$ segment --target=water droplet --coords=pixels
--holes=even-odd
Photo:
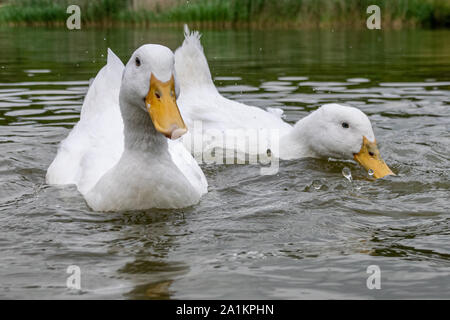
[[[368,172],[369,177],[372,178],[374,174],[374,171],[371,169],[369,169]]]
[[[352,182],[352,176],[351,171],[348,167],[344,167],[342,170],[342,173],[345,178],[350,182]]]

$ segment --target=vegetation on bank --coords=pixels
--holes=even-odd
[[[65,10],[70,3],[80,5],[82,22],[89,25],[116,24],[120,23],[137,25],[160,24],[176,24],[189,23],[194,26],[210,26],[225,27],[229,26],[280,27],[365,27],[365,22],[368,16],[365,9],[370,5],[375,4],[381,7],[382,28],[415,27],[425,27],[429,28],[450,27],[450,1],[446,0],[203,0],[175,1],[171,4],[162,8],[157,1],[153,9],[133,9],[132,0],[4,0],[0,0],[0,23],[7,24],[31,24],[64,25],[69,14]]]

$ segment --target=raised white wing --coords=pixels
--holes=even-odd
[[[123,124],[119,104],[119,95],[122,75],[124,66],[120,59],[108,48],[107,64],[99,72],[90,86],[81,110],[80,120],[72,130],[66,139],[61,142],[57,155],[47,171],[46,180],[48,184],[76,184],[79,190],[83,194],[93,187],[100,177],[118,161],[123,151]]]

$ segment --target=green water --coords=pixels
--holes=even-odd
[[[5,298],[278,298],[449,298],[450,272],[450,174],[450,31],[257,31],[205,31],[202,40],[216,86],[227,97],[260,107],[279,107],[285,110],[287,121],[293,123],[324,103],[337,102],[358,107],[369,115],[384,159],[398,175],[373,182],[365,180],[365,172],[354,163],[308,159],[281,162],[279,174],[272,176],[259,176],[259,166],[202,166],[209,183],[209,191],[196,206],[181,210],[155,210],[106,214],[91,211],[73,186],[59,187],[45,185],[45,172],[56,153],[58,143],[66,136],[78,119],[81,105],[90,80],[106,62],[106,50],[109,46],[125,62],[138,45],[157,42],[176,50],[184,38],[180,29],[84,29],[77,31],[37,28],[1,28],[0,36],[0,297]],[[66,268],[77,264],[81,270],[81,291],[68,290]],[[381,268],[381,290],[369,290],[366,284],[370,264]],[[351,169],[354,180],[351,184],[340,173],[345,166]]]

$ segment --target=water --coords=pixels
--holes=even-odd
[[[77,31],[31,28],[4,29],[0,33],[0,297],[5,298],[281,298],[450,298],[449,166],[450,162],[450,41],[450,31],[367,31],[355,32],[333,31],[205,31],[202,40],[219,90],[227,97],[261,107],[282,107],[291,124],[326,102],[339,102],[358,107],[370,116],[383,158],[397,175],[374,181],[358,166],[351,162],[316,160],[283,161],[278,175],[261,177],[258,166],[229,165],[202,167],[209,181],[209,192],[197,206],[181,210],[150,210],[146,212],[97,213],[91,211],[73,186],[59,187],[45,185],[44,175],[55,155],[57,146],[78,120],[81,105],[90,80],[106,61],[106,48],[111,47],[124,61],[141,43],[162,43],[174,49],[182,42],[182,30],[96,29]],[[81,267],[81,292],[66,289],[67,269],[71,264]],[[367,290],[367,268],[372,264],[381,268],[381,290]],[[348,181],[341,173],[347,166],[354,180]]]

